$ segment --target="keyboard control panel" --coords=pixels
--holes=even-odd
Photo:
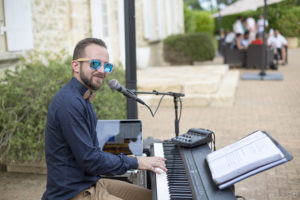
[[[197,128],[191,128],[185,133],[176,137],[172,138],[172,142],[176,145],[178,146],[187,147],[191,148],[194,147],[211,142],[212,140],[212,134],[213,132],[207,129]]]

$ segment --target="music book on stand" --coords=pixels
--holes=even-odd
[[[291,155],[274,139],[265,131],[256,131],[234,143],[224,147],[207,155],[206,160],[210,169],[213,180],[220,190],[228,187],[238,182],[251,176],[289,161],[293,159],[292,155]]]

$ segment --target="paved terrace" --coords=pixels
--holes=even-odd
[[[300,162],[299,158],[300,154],[300,63],[299,59],[300,53],[300,49],[290,49],[288,57],[290,62],[285,66],[279,66],[279,71],[267,71],[267,73],[283,73],[284,81],[251,81],[239,80],[238,86],[236,91],[234,104],[232,106],[216,107],[213,106],[185,107],[183,102],[182,116],[180,122],[180,133],[183,133],[190,128],[195,128],[200,127],[209,129],[215,132],[216,136],[216,147],[220,148],[236,141],[250,133],[256,130],[265,130],[287,149],[294,157],[292,161],[254,176],[235,184],[236,188],[236,195],[242,195],[248,200],[293,200],[300,199]],[[139,118],[143,120],[143,130],[144,138],[150,136],[161,139],[168,139],[175,136],[174,129],[174,123],[175,115],[173,106],[168,108],[164,107],[160,108],[154,119],[146,108],[139,107]],[[240,76],[249,72],[255,72],[259,73],[260,70],[240,70]]]
[[[233,105],[227,106],[205,106],[185,107],[184,102],[180,124],[180,133],[184,132],[190,128],[195,127],[207,128],[213,130],[216,135],[216,147],[220,148],[236,141],[255,130],[261,129],[268,132],[276,139],[294,156],[294,160],[290,162],[249,178],[241,182],[236,184],[236,194],[244,196],[248,200],[293,200],[300,199],[300,160],[299,162],[300,151],[300,62],[298,58],[300,54],[300,49],[291,49],[289,52],[289,62],[287,66],[280,66],[276,73],[282,73],[284,77],[284,81],[247,81],[239,80],[236,91]],[[31,200],[40,199],[45,188],[46,180],[45,175],[40,175],[9,173],[0,171],[0,200],[6,200],[10,199],[21,200]],[[174,129],[174,121],[175,117],[174,108],[172,107],[161,107],[154,118],[145,107],[139,107],[139,119],[143,120],[143,130],[144,138],[151,136],[158,139],[168,139],[175,136]],[[259,70],[240,70],[240,76],[246,72],[259,72]],[[274,73],[274,71],[267,71],[267,73]]]

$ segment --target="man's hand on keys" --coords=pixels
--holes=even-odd
[[[167,171],[165,163],[166,159],[161,157],[147,157],[139,156],[137,157],[138,161],[138,169],[145,170],[150,170],[154,172],[155,173],[160,174]]]

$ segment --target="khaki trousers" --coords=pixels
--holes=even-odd
[[[126,200],[152,200],[152,194],[151,190],[146,189],[142,187],[122,181],[111,179],[100,179],[96,184],[96,185],[84,190],[70,200]]]

